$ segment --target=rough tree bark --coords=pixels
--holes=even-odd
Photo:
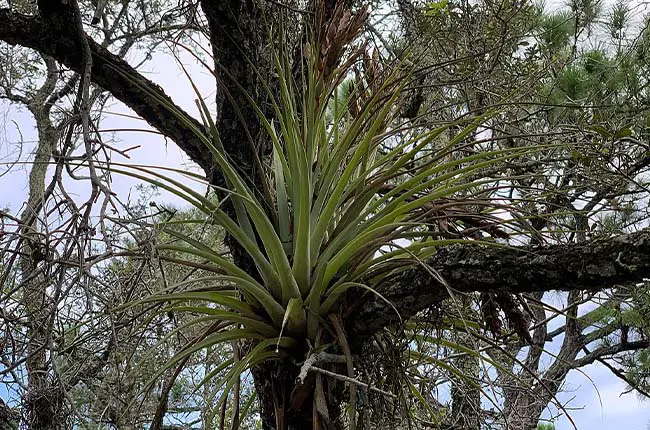
[[[45,61],[48,69],[48,77],[39,91],[26,101],[29,110],[35,118],[38,134],[38,141],[33,164],[29,177],[29,196],[21,216],[21,230],[24,238],[19,259],[19,266],[23,292],[22,303],[27,312],[27,357],[26,362],[28,381],[25,415],[31,429],[64,429],[65,418],[61,412],[63,400],[58,383],[52,383],[52,369],[50,359],[51,326],[50,322],[54,311],[54,304],[48,291],[50,285],[47,260],[48,244],[37,222],[44,202],[46,189],[46,175],[50,160],[57,143],[58,133],[50,119],[51,104],[46,103],[47,98],[53,91],[58,71],[52,59],[45,57]]]
[[[488,291],[524,292],[575,289],[600,289],[623,283],[638,282],[650,275],[650,232],[645,231],[600,242],[575,245],[521,249],[473,246],[457,246],[443,249],[428,262],[457,292]],[[55,59],[75,71],[84,69],[80,36],[87,38],[92,54],[92,80],[131,108],[152,126],[171,139],[195,161],[200,165],[215,184],[221,185],[221,180],[207,148],[203,147],[190,129],[177,120],[174,114],[160,103],[161,99],[171,101],[162,89],[141,75],[125,61],[115,56],[86,36],[77,34],[71,24],[77,2],[65,0],[39,0],[39,16],[24,16],[7,9],[0,9],[0,40],[32,48]],[[244,107],[249,105],[233,82],[232,77],[246,90],[258,97],[257,104],[264,105],[263,93],[258,87],[260,76],[253,71],[245,58],[263,68],[268,62],[264,52],[268,42],[260,21],[276,2],[249,0],[201,1],[201,5],[208,20],[212,47],[221,81],[218,96],[218,123],[225,148],[247,176],[256,184],[255,162],[266,152],[265,142],[259,140],[259,125],[254,113]],[[259,367],[254,373],[256,386],[261,397],[261,412],[265,429],[275,428],[278,422],[292,429],[309,428],[311,402],[305,401],[306,408],[291,412],[286,404],[298,369],[289,362]],[[401,273],[376,288],[385,297],[390,300],[404,319],[446,298],[450,292],[433,280],[424,269],[414,269]],[[369,295],[363,306],[347,323],[350,338],[357,341],[399,320],[393,309],[374,295]],[[231,247],[238,264],[254,271],[236,245],[231,242]],[[200,122],[193,120],[193,127],[202,127]]]
[[[598,290],[615,286],[641,282],[650,277],[650,230],[643,230],[639,232],[586,243],[548,246],[534,246],[517,248],[494,246],[455,245],[441,249],[427,263],[449,283],[451,291],[432,280],[428,272],[420,267],[403,272],[376,287],[381,294],[397,306],[402,318],[408,318],[420,310],[439,303],[451,293],[498,291],[513,293],[522,293],[559,290]],[[399,320],[395,312],[390,313],[382,299],[369,295],[363,306],[348,323],[356,335],[365,336]]]
[[[274,68],[268,29],[263,23],[271,23],[277,16],[273,9],[264,7],[266,3],[255,0],[229,0],[221,1],[201,0],[201,6],[208,22],[217,81],[217,124],[224,147],[244,177],[249,179],[252,189],[261,190],[262,173],[261,164],[270,151],[271,145],[262,132],[262,124],[245,94],[250,94],[263,109],[270,105],[266,101],[269,96],[260,80],[264,80],[272,92],[274,84],[271,72]],[[309,428],[312,416],[311,408],[304,407],[300,412],[289,410],[288,403],[299,369],[291,363],[274,362],[253,368],[254,381],[260,404],[262,422],[265,429],[280,427],[295,429]],[[255,265],[238,243],[231,237],[226,237],[226,242],[237,265],[257,277]],[[226,186],[218,172],[207,171],[214,185]],[[233,208],[227,201],[225,210],[233,215]],[[312,405],[308,400],[304,405]],[[288,33],[292,28],[285,28]]]

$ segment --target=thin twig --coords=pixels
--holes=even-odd
[[[642,389],[637,384],[632,381],[621,371],[613,366],[604,359],[602,358],[596,358],[596,360],[606,367],[617,377],[629,385],[632,389],[636,391],[640,394],[650,399],[650,394]]]
[[[305,380],[310,369],[315,365],[321,363],[346,363],[346,357],[341,355],[337,355],[325,352],[319,352],[311,355],[307,358],[301,367],[300,373],[297,378],[299,384],[303,384]]]
[[[342,375],[320,368],[316,366],[311,366],[310,369],[311,370],[318,372],[324,375],[332,377],[339,380],[353,384],[370,391],[374,391],[394,399],[398,399],[395,394],[385,391],[344,375]]]

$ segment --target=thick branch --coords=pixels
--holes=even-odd
[[[116,56],[87,37],[92,54],[92,81],[108,91],[116,98],[132,109],[152,126],[171,139],[209,174],[212,168],[211,155],[207,149],[165,104],[174,105],[174,110],[182,111],[164,92],[160,87],[140,74],[124,60]],[[50,56],[76,72],[81,72],[84,65],[82,55],[82,42],[76,35],[72,19],[74,12],[69,5],[57,4],[56,10],[42,11],[42,17],[21,15],[5,8],[0,10],[0,39],[10,44],[31,48],[43,54]],[[200,122],[191,119],[195,126],[201,127]]]
[[[427,264],[445,279],[453,291],[461,293],[491,291],[503,291],[513,293],[559,290],[597,290],[618,285],[638,283],[650,277],[650,229],[639,232],[620,236],[610,239],[580,244],[513,248],[481,246],[457,245],[441,249]],[[407,318],[419,311],[441,302],[449,293],[446,288],[434,280],[424,268],[416,267],[388,278],[374,288],[384,297],[392,302],[403,318]],[[357,334],[368,335],[398,320],[396,312],[376,295],[370,295],[348,323]]]

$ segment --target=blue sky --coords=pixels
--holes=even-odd
[[[614,430],[645,430],[650,429],[650,401],[646,400],[642,401],[633,393],[621,395],[626,389],[626,385],[618,379],[604,366],[599,364],[587,366],[579,371],[570,371],[565,384],[566,390],[557,397],[562,402],[569,401],[570,415],[580,430],[594,429],[605,430],[609,429]],[[567,418],[561,417],[556,424],[556,430],[569,430],[574,428]]]
[[[555,423],[557,430],[569,430],[574,429],[573,422],[579,430],[588,429],[616,430],[620,429],[633,430],[650,430],[650,399],[641,400],[635,393],[622,394],[628,390],[626,384],[619,379],[608,369],[600,363],[595,363],[579,369],[570,371],[565,381],[562,392],[558,394],[557,401],[564,406],[570,418],[558,411],[556,407],[551,406],[545,413],[544,417],[559,416]],[[551,292],[545,296],[545,300],[551,305],[559,309],[565,307],[566,293]],[[546,347],[549,352],[553,353],[558,351],[563,341],[563,336],[559,336],[551,343],[547,343]],[[595,304],[587,303],[580,306],[577,314],[581,315],[595,308]],[[557,318],[549,324],[549,331],[563,324],[563,318]],[[547,363],[552,359],[546,353],[542,360],[546,359]]]
[[[650,401],[640,401],[635,394],[620,395],[627,387],[601,365],[596,364],[570,373],[565,384],[565,391],[558,396],[570,411],[570,415],[578,429],[650,430]],[[191,169],[192,165],[184,154],[171,142],[166,143],[161,137],[149,133],[119,132],[119,147],[126,148],[138,144],[140,148],[131,152],[131,162]],[[33,142],[36,135],[30,115],[25,111],[10,108],[6,102],[0,101],[0,163],[14,159],[17,152],[20,134],[25,142],[22,159],[26,160],[33,147]],[[195,95],[184,74],[168,56],[156,55],[150,64],[144,67],[144,74],[162,86],[175,101],[189,112],[196,114]],[[18,211],[27,194],[27,167],[16,166],[6,175],[6,165],[0,165],[0,208],[8,207],[14,212]],[[103,129],[130,128],[139,128],[147,126],[143,122],[109,114],[102,123]],[[208,73],[190,66],[196,83],[209,101],[214,93],[214,81]],[[128,195],[135,182],[124,178],[116,178],[112,188],[120,195]],[[560,417],[556,423],[557,430],[569,430],[575,428],[566,417]],[[132,113],[116,101],[108,111],[120,113]],[[8,398],[5,387],[0,384],[0,398]],[[161,200],[179,202],[171,197],[162,195]],[[189,64],[195,62],[188,57],[183,59]],[[21,129],[19,134],[13,122]],[[129,161],[116,158],[116,161]]]

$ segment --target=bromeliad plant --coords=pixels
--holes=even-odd
[[[204,219],[167,222],[163,229],[176,240],[156,246],[161,255],[174,253],[173,262],[190,265],[211,274],[176,285],[143,301],[169,303],[162,311],[185,311],[200,316],[190,324],[208,328],[169,363],[169,369],[193,353],[216,344],[249,339],[252,346],[239,360],[225,362],[210,376],[221,375],[215,385],[224,399],[245,370],[267,360],[282,358],[284,352],[296,346],[304,351],[327,343],[345,345],[344,332],[335,315],[341,315],[343,300],[353,289],[362,294],[379,294],[374,287],[396,272],[422,262],[435,253],[437,247],[463,238],[444,236],[459,225],[453,215],[444,216],[446,228],[441,229],[440,215],[455,197],[461,205],[473,202],[469,196],[495,181],[480,178],[480,172],[501,162],[527,153],[527,148],[479,152],[460,157],[456,156],[457,147],[471,139],[478,127],[490,120],[490,112],[471,121],[430,128],[398,125],[399,106],[411,70],[403,64],[383,67],[376,52],[369,56],[365,47],[348,48],[362,28],[369,12],[363,10],[354,15],[340,7],[322,31],[304,46],[304,60],[301,74],[289,65],[288,54],[280,48],[274,53],[279,84],[278,91],[267,90],[272,103],[272,115],[267,115],[250,99],[272,147],[262,191],[253,189],[230,160],[208,108],[199,100],[205,127],[200,128],[178,111],[178,116],[209,149],[228,187],[215,190],[223,197],[220,203],[199,193],[186,184],[152,168],[113,169],[151,183],[178,196],[203,213]],[[253,260],[256,272],[251,274],[212,248],[175,228],[176,222],[185,224],[210,222],[221,226]],[[479,214],[460,210],[471,230],[502,231],[494,225],[503,221],[489,214],[489,200],[474,200],[474,204],[488,209]],[[448,138],[451,125],[460,130]],[[233,208],[226,211],[224,202]]]

